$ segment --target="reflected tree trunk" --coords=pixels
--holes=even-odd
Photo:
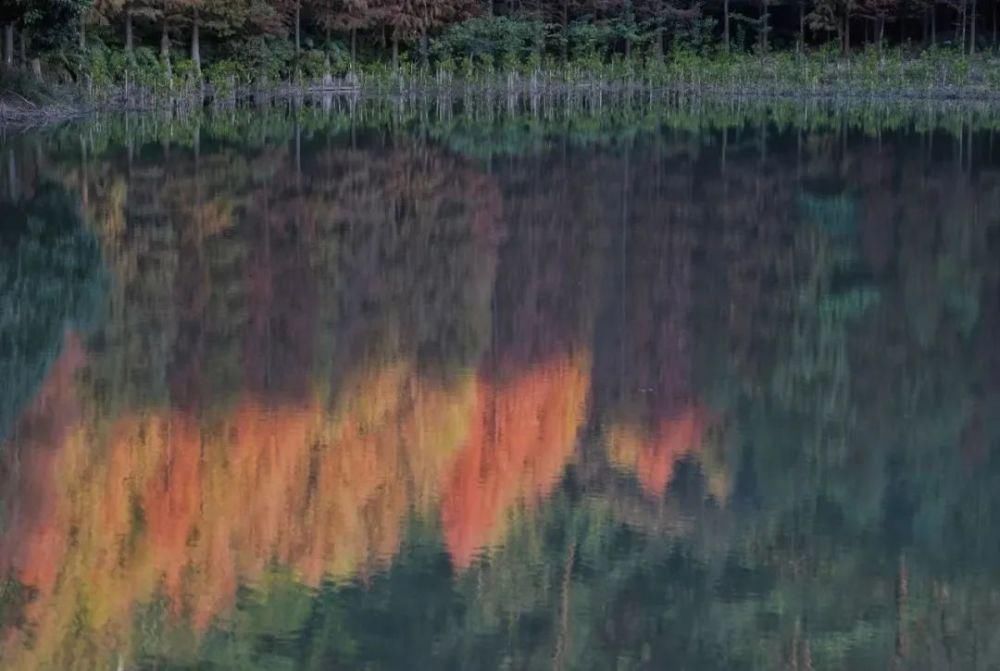
[[[905,668],[905,661],[908,657],[909,643],[906,634],[906,617],[909,589],[909,578],[906,560],[904,556],[900,555],[898,562],[897,576],[895,588],[896,622],[896,628],[894,644],[894,668]]]
[[[14,24],[13,22],[5,24],[3,37],[4,49],[3,63],[5,67],[12,68],[14,64],[14,47],[15,31]]]
[[[19,198],[19,194],[17,186],[17,177],[16,158],[13,149],[8,149],[8,168],[7,172],[8,184],[8,197],[11,202],[16,202]]]
[[[575,558],[575,543],[570,540],[565,561],[561,583],[561,597],[559,611],[559,623],[557,629],[557,635],[553,657],[553,671],[559,671],[566,668],[567,658],[567,649],[570,643],[569,615],[573,566]]]

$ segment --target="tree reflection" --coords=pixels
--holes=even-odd
[[[515,142],[521,153],[476,146],[464,157],[425,140],[449,134],[391,131],[380,116],[341,134],[344,117],[265,116],[259,143],[214,120],[176,131],[185,141],[147,142],[44,158],[38,169],[60,179],[3,208],[24,225],[3,232],[5,343],[11,356],[3,475],[4,662],[27,668],[180,667],[563,668],[941,668],[989,668],[1000,653],[991,642],[997,618],[997,400],[1000,275],[995,266],[1000,188],[993,166],[928,148],[928,138],[900,132],[856,133],[844,122],[781,131],[758,116],[692,133],[674,117],[654,130],[557,133],[550,142]],[[82,222],[66,190],[86,195]],[[101,296],[105,320],[85,330]]]

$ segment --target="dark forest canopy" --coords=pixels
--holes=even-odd
[[[419,2],[415,0],[0,0],[4,65],[9,68],[38,56],[65,72],[85,72],[98,82],[104,72],[131,62],[132,71],[165,66],[172,75],[201,75],[203,66],[222,62],[233,73],[244,67],[273,80],[299,72],[345,71],[354,62],[398,62],[401,57],[417,63],[467,58],[507,67],[515,64],[638,57],[654,62],[674,48],[719,52],[789,50],[821,47],[848,52],[866,47],[951,45],[958,51],[969,55],[996,47],[1000,4],[995,0],[439,0]]]

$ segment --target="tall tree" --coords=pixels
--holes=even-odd
[[[384,25],[390,28],[393,47],[394,64],[398,62],[398,50],[400,42],[410,42],[415,40],[420,42],[422,56],[426,61],[427,53],[427,37],[431,31],[440,27],[472,16],[477,11],[476,0],[384,0],[379,9],[379,15]]]
[[[875,38],[879,51],[882,51],[885,29],[885,25],[887,21],[894,17],[899,7],[897,0],[861,0],[858,7],[858,14],[872,21],[875,29]]]
[[[91,0],[0,0],[0,23],[4,23],[5,33],[4,60],[8,66],[13,65],[15,28],[16,24],[20,24],[20,48],[22,64],[26,64],[30,31],[31,46],[43,49],[55,49],[63,46],[73,39],[79,40],[80,17],[90,4]]]
[[[3,63],[6,68],[11,68],[14,64],[14,54],[15,26],[24,19],[27,9],[26,0],[0,0],[0,21],[3,25]]]
[[[308,4],[307,8],[314,16],[318,24],[324,31],[328,41],[332,31],[347,31],[350,36],[350,46],[352,63],[357,61],[357,32],[371,26],[376,19],[374,8],[369,0],[307,0]]]

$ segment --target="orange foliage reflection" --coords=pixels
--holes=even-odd
[[[518,504],[533,505],[548,495],[556,484],[573,452],[578,431],[585,415],[585,405],[590,371],[589,358],[578,355],[557,357],[499,382],[482,376],[477,382],[474,418],[467,442],[450,473],[444,489],[441,512],[446,545],[456,568],[467,568],[479,551],[499,541],[506,527],[507,518]]]
[[[385,567],[399,547],[401,523],[412,510],[426,514],[436,506],[437,487],[457,447],[464,441],[475,394],[471,379],[443,388],[422,383],[409,365],[390,365],[355,380],[353,396],[329,412],[316,400],[290,407],[271,408],[247,396],[222,417],[208,418],[177,410],[119,419],[106,428],[83,423],[60,402],[39,406],[38,426],[49,433],[32,438],[27,423],[20,438],[22,445],[47,444],[24,454],[29,475],[24,488],[49,503],[7,530],[0,549],[1,567],[37,592],[24,617],[31,623],[31,641],[9,632],[6,640],[19,668],[67,668],[74,665],[106,666],[98,651],[129,657],[134,608],[162,597],[175,617],[183,617],[199,632],[234,604],[238,585],[259,579],[272,563],[290,567],[303,583],[315,585],[323,578],[346,579]],[[46,383],[57,390],[42,397],[73,397],[66,371],[73,372],[78,350],[68,350]],[[52,433],[60,417],[71,417],[71,428]]]
[[[613,465],[621,469],[635,474],[644,492],[653,497],[662,496],[673,475],[675,465],[684,457],[695,452],[701,448],[706,427],[705,413],[696,406],[689,405],[673,417],[661,420],[652,432],[645,433],[635,427],[615,425],[608,431],[607,444],[609,458]]]

